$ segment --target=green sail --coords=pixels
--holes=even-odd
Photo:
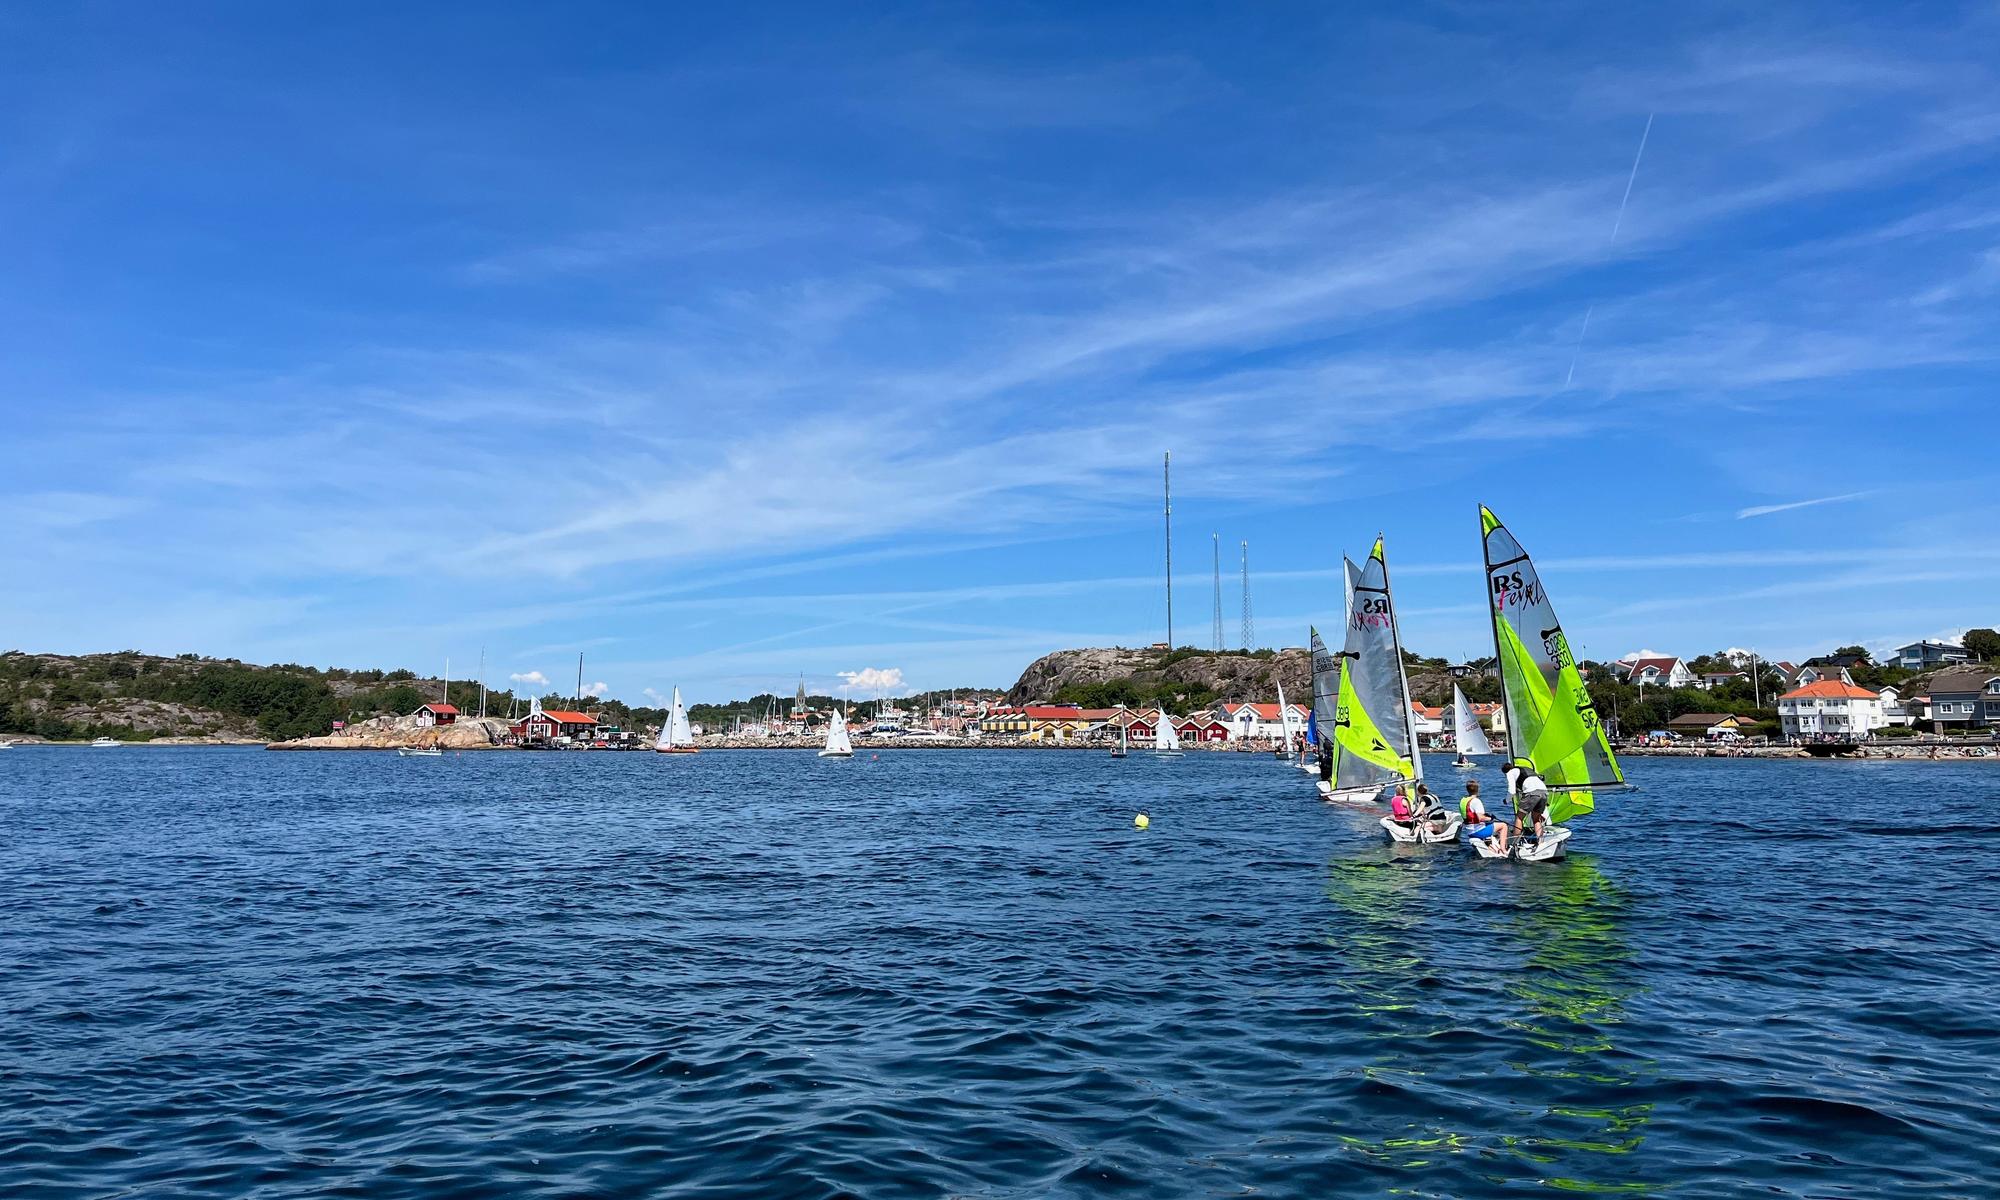
[[[1550,816],[1558,822],[1593,810],[1593,788],[1623,785],[1623,776],[1572,655],[1568,643],[1528,556],[1494,514],[1482,506],[1480,511],[1496,647],[1507,721],[1510,759],[1528,761],[1550,786]]]
[[[1387,785],[1421,778],[1410,727],[1410,712],[1382,540],[1378,538],[1364,567],[1348,570],[1353,583],[1332,730],[1335,752],[1332,786],[1337,793],[1368,794]]]

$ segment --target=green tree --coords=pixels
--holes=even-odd
[[[1973,659],[1983,662],[2000,661],[2000,633],[1991,628],[1977,628],[1966,631],[1962,643]]]

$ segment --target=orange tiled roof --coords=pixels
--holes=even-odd
[[[1783,694],[1780,699],[1814,698],[1821,699],[1876,699],[1878,694],[1867,689],[1835,679],[1823,679]]]

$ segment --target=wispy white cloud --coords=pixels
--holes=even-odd
[[[523,673],[510,674],[509,678],[511,682],[538,687],[545,687],[549,685],[549,679],[541,672],[537,670]]]
[[[1875,494],[1873,489],[1789,502],[1745,507],[1738,510],[1735,515],[1739,520],[1765,516],[1787,511],[1861,499]]]

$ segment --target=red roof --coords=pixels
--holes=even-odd
[[[428,710],[438,714],[457,715],[460,710],[454,705],[438,703],[428,703],[421,706],[419,711]]]
[[[1024,715],[1031,719],[1045,720],[1056,719],[1074,719],[1083,715],[1083,711],[1079,707],[1067,705],[1028,705],[1021,710]]]
[[[559,710],[544,710],[542,715],[561,724],[595,724],[597,719],[587,714],[573,711]]]
[[[1671,674],[1673,666],[1681,662],[1677,656],[1640,658],[1631,662],[1628,669],[1630,674],[1635,676],[1649,666],[1654,667],[1662,676]]]
[[[1843,682],[1837,678],[1820,680],[1784,694],[1780,699],[1810,698],[1827,699],[1878,699],[1877,693],[1855,685]]]

